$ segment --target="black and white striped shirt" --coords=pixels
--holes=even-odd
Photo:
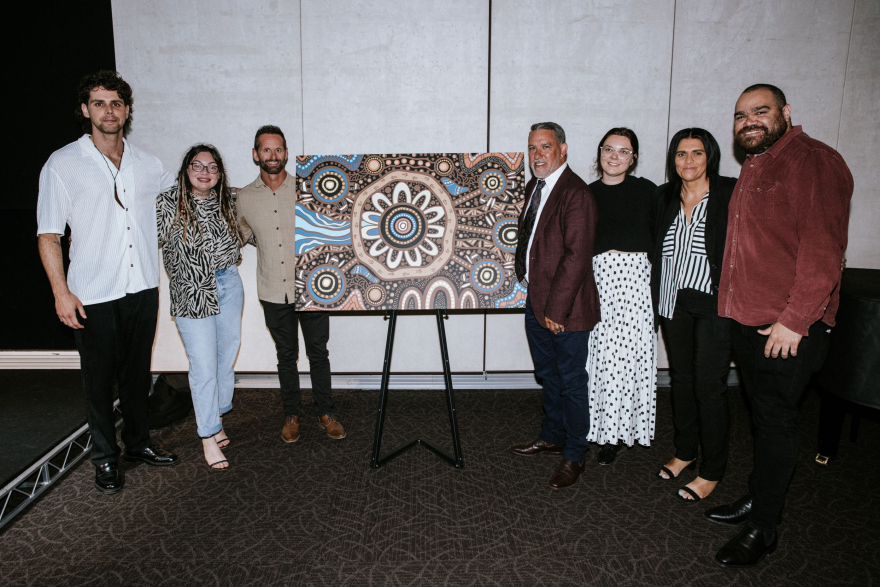
[[[682,208],[664,237],[662,248],[662,268],[660,290],[659,314],[672,320],[678,289],[691,289],[710,294],[712,293],[711,287],[710,266],[706,251],[705,236],[705,226],[709,195],[708,193],[692,211],[689,224]]]

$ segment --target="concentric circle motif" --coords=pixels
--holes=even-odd
[[[348,191],[348,178],[341,169],[333,167],[326,167],[316,173],[312,182],[313,192],[316,198],[325,203],[331,204],[339,201],[344,198]]]
[[[367,286],[364,298],[367,303],[372,306],[380,306],[385,302],[386,296],[386,290],[380,285],[372,285],[368,287]]]
[[[502,283],[503,275],[503,269],[497,262],[489,260],[484,260],[477,263],[472,270],[471,275],[471,279],[472,283],[477,290],[484,293],[489,293],[498,289]]]
[[[368,172],[372,174],[378,174],[385,168],[385,163],[381,157],[375,156],[367,157],[363,165]]]
[[[502,173],[496,170],[488,170],[481,174],[480,179],[480,188],[487,196],[497,196],[505,191],[507,184],[507,179]]]
[[[343,295],[345,288],[345,280],[343,274],[337,267],[330,265],[323,265],[314,269],[310,274],[308,278],[307,286],[309,294],[317,303],[324,304],[331,304],[339,300]]]
[[[409,204],[398,204],[388,208],[380,221],[380,232],[384,241],[390,246],[397,249],[410,249],[421,243],[425,235],[426,229],[426,222],[422,211],[416,207]]]
[[[510,252],[515,252],[517,247],[518,239],[518,224],[516,219],[507,218],[498,221],[495,225],[493,231],[493,238],[495,245],[504,250]]]
[[[439,174],[444,176],[449,174],[453,169],[453,162],[448,158],[443,157],[434,162],[434,168],[435,172]]]

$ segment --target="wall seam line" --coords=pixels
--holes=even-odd
[[[674,51],[675,35],[677,8],[677,0],[674,0],[673,5],[673,19],[672,34],[671,51],[670,66],[669,89],[667,120],[667,126],[666,145],[668,145],[670,140],[671,118],[672,93],[674,65]],[[665,164],[664,166],[664,175],[665,181],[671,181],[666,176]],[[664,159],[665,157],[665,149],[664,151]]]
[[[303,0],[300,0],[299,5],[299,15],[300,19],[299,23],[300,33],[300,62],[301,70],[300,74],[301,88],[301,141],[302,139],[301,155],[305,155],[305,140],[304,117],[304,110],[305,106],[304,99],[304,89],[303,44],[303,15],[302,6]]]
[[[853,8],[851,22],[850,35],[845,63],[844,75],[840,109],[838,124],[838,129],[836,141],[835,150],[839,151],[840,147],[840,139],[842,124],[842,119],[845,101],[846,91],[846,86],[848,71],[848,63],[849,57],[852,47],[854,32],[854,26],[856,7],[858,0],[853,0]]]
[[[490,152],[490,140],[491,118],[491,76],[492,42],[492,0],[489,0],[488,7],[488,65],[487,88],[487,126],[486,130],[487,134],[486,152]]]

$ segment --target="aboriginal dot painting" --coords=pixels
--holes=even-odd
[[[523,153],[300,156],[296,161],[298,203],[296,209],[297,309],[307,310],[361,311],[365,310],[498,309],[525,307],[526,290],[517,282],[513,268],[518,235],[517,220],[525,200]]]

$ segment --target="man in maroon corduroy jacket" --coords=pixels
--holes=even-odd
[[[731,341],[752,411],[755,461],[747,495],[735,503],[706,510],[708,520],[729,526],[745,522],[745,527],[716,554],[717,563],[730,567],[753,567],[779,543],[776,528],[798,455],[796,420],[799,400],[812,374],[823,364],[838,304],[842,260],[846,248],[850,201],[853,193],[853,178],[841,156],[832,148],[812,138],[791,123],[791,107],[780,89],[766,83],[748,87],[737,101],[734,117],[735,141],[747,154],[729,206],[728,232],[719,291],[719,315],[732,319]]]

